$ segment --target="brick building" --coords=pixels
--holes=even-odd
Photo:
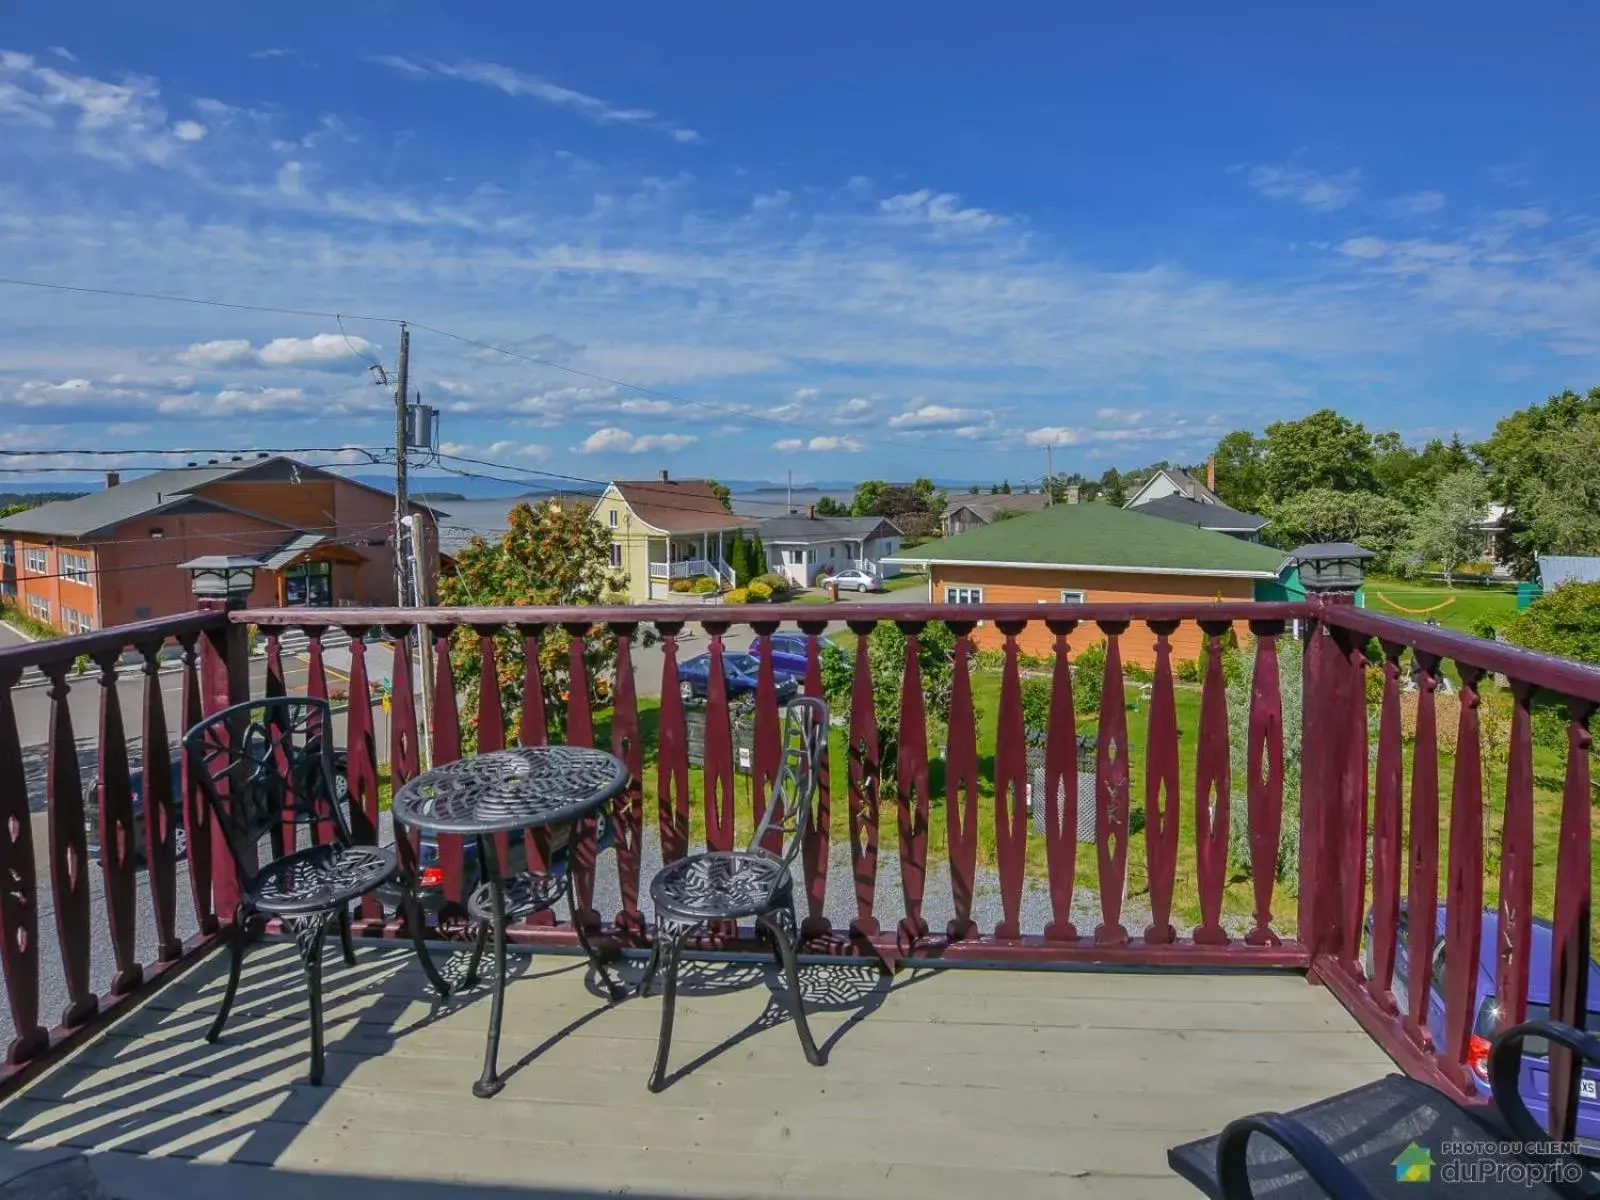
[[[189,576],[178,564],[204,555],[249,555],[260,562],[251,603],[259,606],[394,604],[392,539],[393,495],[286,457],[263,455],[156,472],[126,481],[108,473],[106,490],[43,505],[0,520],[0,598],[64,632],[76,632],[183,612],[193,607]],[[423,562],[437,557],[430,537]]]

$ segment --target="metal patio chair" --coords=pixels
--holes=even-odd
[[[326,700],[278,697],[245,702],[220,711],[187,731],[182,741],[237,870],[240,896],[230,935],[230,971],[220,1008],[205,1038],[213,1043],[221,1036],[236,995],[253,917],[274,915],[294,937],[305,969],[309,995],[311,1035],[310,1083],[319,1084],[324,1072],[321,969],[323,936],[329,922],[337,919],[346,965],[355,965],[349,905],[383,885],[394,885],[416,952],[430,983],[442,999],[449,989],[429,956],[424,939],[425,925],[412,880],[402,869],[393,847],[354,844],[345,812],[335,797],[330,708]],[[293,848],[298,827],[328,821],[334,840],[324,844]],[[260,864],[261,839],[282,828],[289,831],[289,852]]]
[[[664,972],[663,1012],[657,1054],[648,1086],[653,1093],[663,1089],[671,1042],[678,975],[684,940],[708,924],[750,918],[772,943],[776,959],[784,970],[788,1006],[807,1060],[816,1067],[824,1062],[809,1029],[801,997],[796,950],[798,935],[792,867],[811,820],[828,744],[829,713],[823,700],[801,696],[784,707],[779,766],[765,815],[745,850],[695,854],[665,866],[654,878],[650,888],[657,928],[653,951],[637,992],[647,996],[657,973]],[[764,848],[762,843],[773,830],[781,831],[788,839],[781,856]]]
[[[1563,1023],[1530,1020],[1498,1035],[1489,1058],[1492,1105],[1462,1105],[1431,1086],[1397,1074],[1284,1114],[1267,1112],[1236,1119],[1219,1135],[1177,1147],[1167,1153],[1170,1167],[1214,1200],[1249,1200],[1252,1196],[1286,1200],[1330,1196],[1345,1200],[1518,1197],[1527,1200],[1580,1200],[1600,1196],[1594,1158],[1557,1153],[1544,1127],[1530,1113],[1520,1091],[1524,1041],[1541,1038],[1573,1050],[1573,1092],[1578,1091],[1580,1067],[1591,1077],[1600,1064],[1600,1039]]]

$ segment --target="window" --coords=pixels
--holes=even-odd
[[[981,604],[983,600],[982,588],[969,586],[951,586],[944,588],[945,604]]]
[[[1064,604],[1081,604],[1085,602],[1085,595],[1083,591],[1074,589],[1061,589],[1060,594],[1060,602]]]
[[[614,508],[608,511],[608,523],[611,528],[616,528],[618,525],[618,511]]]
[[[50,622],[50,605],[48,599],[30,594],[27,599],[27,606],[30,614],[40,621]]]
[[[78,554],[65,551],[61,551],[58,556],[60,572],[63,578],[75,582],[87,585],[89,581],[89,560],[87,555]]]
[[[38,548],[28,548],[24,552],[26,570],[36,573],[45,573],[48,569],[46,549]]]
[[[0,544],[0,565],[15,566],[15,544],[8,540]]]
[[[13,581],[0,580],[0,599],[8,600],[15,603],[17,593],[16,585]]]
[[[65,631],[70,634],[92,632],[92,622],[88,616],[66,605],[61,606],[62,623]]]
[[[831,546],[828,549],[828,557],[830,561],[835,559],[837,547]]]
[[[612,542],[610,548],[610,565],[614,568],[620,568],[622,565],[622,545],[618,542]]]
[[[290,606],[327,606],[332,605],[331,564],[324,562],[311,562],[288,567],[283,571],[285,603]]]

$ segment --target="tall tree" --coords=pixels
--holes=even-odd
[[[741,587],[747,585],[752,575],[750,560],[749,546],[742,532],[736,532],[731,545],[727,564],[733,573],[736,585]]]
[[[1379,567],[1393,566],[1408,529],[1408,511],[1400,502],[1369,492],[1346,492],[1320,487],[1306,490],[1269,509],[1272,536],[1285,550],[1303,543],[1350,541],[1372,550],[1380,557]]]
[[[728,487],[714,480],[708,479],[707,484],[712,493],[726,511],[732,512],[731,491]]]
[[[625,576],[610,569],[611,533],[582,507],[543,501],[515,506],[508,515],[508,531],[494,543],[476,537],[456,556],[456,570],[440,579],[441,602],[446,605],[517,606],[579,606],[625,602]],[[555,730],[563,729],[569,685],[569,635],[557,625],[546,626],[539,652],[547,716]],[[480,644],[476,631],[462,626],[452,634],[452,660],[458,682],[467,689],[462,728],[469,741],[475,736],[479,708]],[[524,662],[523,637],[507,631],[495,636],[496,662],[506,728],[515,729],[519,720]],[[590,683],[602,679],[615,663],[615,635],[600,627],[584,641]]]
[[[999,494],[1006,495],[1010,495],[1012,492],[1012,488],[1008,480],[1004,480],[1000,486],[999,490]]]
[[[1128,498],[1124,477],[1114,466],[1104,472],[1099,482],[1099,498],[1105,502],[1120,507],[1124,506]]]
[[[851,515],[849,506],[843,504],[831,496],[821,496],[815,506],[815,514],[820,517],[842,517]]]
[[[1227,433],[1219,442],[1215,451],[1216,483],[1215,491],[1226,504],[1243,512],[1259,512],[1265,500],[1265,443],[1246,429]]]
[[[1479,471],[1469,467],[1442,478],[1423,503],[1414,510],[1406,543],[1408,549],[1422,563],[1439,562],[1448,582],[1462,564],[1480,559],[1484,548],[1484,536],[1481,525],[1486,515],[1490,499],[1487,482]]]
[[[1600,554],[1600,413],[1582,416],[1570,432],[1555,438],[1546,455],[1543,472],[1523,487],[1526,537],[1542,553],[1588,556]]]
[[[882,492],[890,486],[882,480],[868,480],[857,484],[850,508],[850,515],[858,517],[862,516],[875,515],[875,509]]]
[[[758,530],[752,530],[751,539],[747,552],[747,564],[752,578],[766,573],[768,568],[765,549]]]
[[[1372,437],[1362,424],[1345,418],[1332,409],[1322,409],[1296,421],[1279,421],[1265,427],[1265,483],[1268,500],[1277,505],[1308,489],[1325,488],[1343,492],[1372,491],[1375,487]]]
[[[1497,423],[1494,433],[1475,449],[1489,470],[1489,485],[1493,498],[1508,508],[1507,517],[1512,563],[1523,577],[1531,576],[1537,554],[1549,551],[1543,536],[1532,527],[1533,496],[1541,480],[1547,478],[1558,447],[1573,433],[1584,418],[1600,413],[1600,386],[1583,395],[1568,390],[1512,414]]]

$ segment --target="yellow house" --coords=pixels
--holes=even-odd
[[[727,563],[728,546],[751,522],[726,510],[706,480],[673,480],[662,470],[656,480],[611,482],[595,506],[593,518],[611,531],[611,566],[626,573],[629,603],[672,598],[669,585],[673,579],[711,576],[726,586],[733,585],[733,574]]]

